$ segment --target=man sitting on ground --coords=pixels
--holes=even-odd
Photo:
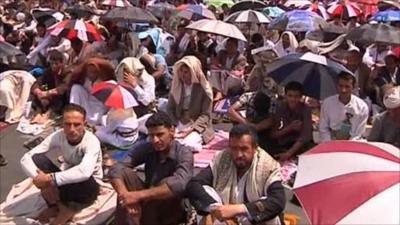
[[[182,206],[182,196],[188,182],[191,178],[193,174],[193,157],[191,148],[182,145],[174,139],[175,129],[171,119],[165,112],[160,112],[153,115],[147,120],[146,125],[148,132],[149,141],[145,141],[135,146],[122,164],[118,164],[111,168],[110,173],[111,182],[118,195],[118,199],[116,217],[116,225],[123,225],[130,224],[153,225],[179,224],[185,222],[186,217],[185,212]],[[145,178],[144,182],[139,178],[137,174],[132,168],[140,165],[145,164]]]
[[[38,218],[39,221],[45,223],[49,221],[52,216],[56,218],[49,224],[56,225],[66,224],[76,213],[92,204],[96,200],[99,193],[99,185],[95,179],[102,179],[103,174],[102,169],[102,157],[100,143],[94,134],[85,130],[85,119],[86,113],[84,109],[77,105],[72,104],[66,106],[63,112],[63,128],[55,132],[49,136],[40,144],[24,155],[21,160],[21,165],[26,174],[32,178],[35,186],[40,189],[42,195],[49,207],[40,214]],[[59,169],[46,155],[47,152],[61,152],[64,162]]]
[[[268,153],[258,147],[256,131],[252,126],[242,124],[234,126],[231,130],[229,136],[229,149],[219,152],[214,159],[210,166],[203,170],[188,183],[186,191],[188,197],[198,213],[202,215],[211,214],[211,220],[217,220],[230,224],[262,224],[266,223],[271,224],[280,224],[279,216],[285,208],[285,196],[284,189],[281,183],[279,163],[274,160]],[[210,224],[210,216],[203,218],[207,220],[206,224]]]
[[[400,86],[396,86],[388,90],[384,96],[383,102],[387,110],[376,117],[371,131],[368,137],[368,141],[373,141],[389,143],[395,146],[400,148]]]
[[[285,161],[298,154],[304,152],[312,141],[312,128],[311,109],[302,102],[301,101],[303,94],[303,86],[298,82],[292,82],[288,83],[285,87],[285,101],[278,106],[275,116],[275,122],[276,126],[273,130],[271,136],[274,141],[274,145],[265,150],[271,154],[272,154],[281,161]]]

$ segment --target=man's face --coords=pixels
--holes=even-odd
[[[292,90],[288,90],[286,94],[286,98],[288,105],[290,109],[295,109],[299,104],[301,100],[302,96],[302,94],[298,91]]]
[[[192,79],[190,69],[186,66],[181,66],[178,71],[179,78],[183,83],[187,85],[191,85],[192,83]]]
[[[51,69],[52,72],[57,74],[58,73],[62,70],[63,66],[63,62],[55,60],[56,61],[51,61],[50,65]]]
[[[69,143],[79,143],[82,139],[84,135],[85,131],[85,119],[83,115],[79,112],[75,111],[70,111],[72,112],[68,112],[64,113],[63,118],[63,129],[67,139]]]
[[[346,56],[347,63],[346,63],[348,67],[348,68],[353,69],[357,69],[357,68],[361,62],[361,58],[359,53],[354,51],[350,52],[348,52]]]
[[[37,27],[37,33],[39,37],[44,37],[46,33],[46,29],[43,27]]]
[[[400,107],[398,107],[394,109],[387,109],[387,111],[390,117],[394,122],[397,126],[398,127],[400,127]]]
[[[252,137],[249,135],[244,135],[240,138],[234,137],[229,138],[229,146],[231,155],[234,163],[238,170],[239,169],[245,169],[250,167],[252,163],[256,148],[253,144]]]
[[[162,152],[168,150],[170,145],[174,138],[175,131],[175,127],[168,128],[164,126],[160,126],[156,127],[152,127],[148,128],[148,135],[150,143],[153,145],[154,149],[158,152]]]
[[[351,79],[347,80],[343,79],[339,79],[338,82],[338,88],[339,96],[342,97],[350,97],[351,93],[352,95],[353,85],[353,81]]]
[[[238,48],[237,42],[234,40],[228,40],[226,44],[226,49],[228,53],[236,53]]]

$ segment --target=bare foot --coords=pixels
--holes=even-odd
[[[51,220],[49,219],[57,216],[58,210],[59,209],[55,206],[46,209],[42,211],[36,219],[37,220],[42,223],[47,223]]]

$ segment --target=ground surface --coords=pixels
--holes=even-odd
[[[12,125],[5,129],[0,132],[0,153],[8,159],[8,165],[4,167],[0,167],[0,201],[3,202],[12,186],[13,185],[23,180],[27,177],[23,172],[20,166],[20,159],[27,150],[27,149],[23,147],[23,143],[33,137],[29,135],[23,135],[16,131],[16,125]],[[285,212],[295,214],[301,218],[299,224],[308,224],[307,220],[302,208],[290,202],[291,197],[293,195],[291,191],[287,190],[287,195],[288,199]],[[230,126],[229,124],[220,124],[214,127],[221,129],[228,130]]]

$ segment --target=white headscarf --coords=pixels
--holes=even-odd
[[[178,72],[181,66],[184,65],[188,66],[191,72],[192,78],[192,83],[199,83],[205,91],[208,97],[211,99],[213,98],[213,94],[212,89],[204,74],[202,70],[201,63],[195,56],[186,56],[174,64],[173,69],[173,74],[174,74],[171,87],[171,94],[175,101],[175,102],[179,103],[180,101],[182,89],[182,82],[178,76]]]
[[[383,101],[384,104],[386,108],[390,109],[394,109],[400,107],[400,86],[396,86],[388,90],[387,91],[384,96]]]

